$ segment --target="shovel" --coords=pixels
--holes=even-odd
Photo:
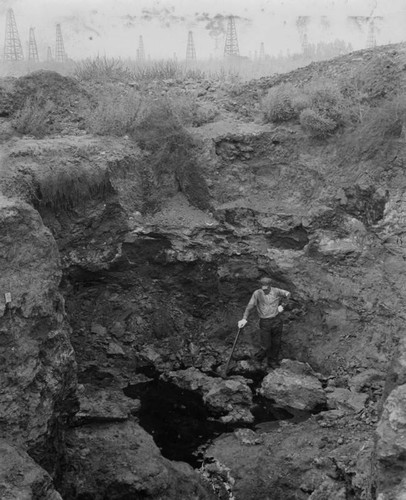
[[[226,378],[227,374],[232,357],[238,340],[240,333],[242,329],[238,327],[238,331],[235,338],[231,351],[230,355],[227,362],[222,376]]]

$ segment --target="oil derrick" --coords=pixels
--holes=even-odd
[[[265,58],[264,42],[261,42],[260,48],[259,57],[260,60],[264,60]]]
[[[137,51],[137,57],[136,57],[138,61],[143,62],[145,61],[145,52],[143,40],[142,34],[139,38],[139,45]]]
[[[4,50],[4,61],[14,61],[23,60],[24,57],[21,43],[18,32],[13,10],[11,8],[7,10],[6,21],[6,30]]]
[[[230,16],[228,20],[225,45],[224,52],[224,56],[239,56],[239,49],[234,17]]]
[[[296,25],[299,33],[300,42],[302,47],[303,53],[307,55],[309,51],[308,34],[308,26],[311,20],[311,16],[299,16],[296,21]]]
[[[192,31],[188,31],[188,37],[186,53],[186,60],[188,61],[192,61],[196,60],[196,54]]]
[[[368,31],[366,45],[367,48],[373,48],[377,46],[375,31],[375,22],[374,18],[370,18],[368,24]]]
[[[51,62],[53,61],[52,50],[50,46],[48,46],[47,51],[47,62]]]
[[[28,59],[32,61],[37,62],[39,61],[38,52],[36,41],[35,37],[34,28],[30,27],[29,32],[29,44]]]
[[[65,62],[67,58],[64,47],[64,44],[60,24],[56,24],[56,40],[55,57],[55,61],[58,62]]]

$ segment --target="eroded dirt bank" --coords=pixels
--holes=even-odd
[[[1,470],[4,499],[26,490],[46,498],[165,498],[227,498],[231,490],[236,498],[312,498],[400,498],[404,491],[404,319],[405,292],[404,255],[405,154],[404,131],[392,141],[385,155],[356,161],[343,157],[338,138],[319,141],[307,137],[296,124],[279,126],[240,119],[232,109],[213,122],[191,129],[200,161],[198,189],[193,178],[169,172],[157,189],[162,198],[155,211],[145,210],[147,153],[129,138],[96,138],[83,133],[75,121],[66,132],[39,140],[6,135],[1,160],[1,285],[2,379],[0,433],[9,456],[25,471],[35,466],[39,479],[23,481],[11,478],[8,467]],[[183,390],[197,393],[209,417],[234,426],[234,430],[214,442],[206,452],[206,472],[200,475],[189,465],[164,458],[154,441],[139,424],[140,402],[125,395],[125,390],[159,377]],[[287,362],[273,375],[249,360],[253,350],[249,339],[257,323],[253,318],[243,333],[229,381],[217,376],[228,355],[238,321],[259,277],[267,273],[293,296],[284,314],[285,330],[282,357],[299,363]],[[264,425],[251,421],[255,403],[249,377],[262,381],[262,391],[287,409],[306,409],[313,417]],[[222,95],[224,107],[235,98]],[[308,386],[311,399],[301,399]],[[11,302],[6,304],[4,293],[11,293]],[[275,392],[281,382],[284,391]],[[202,476],[211,476],[211,485]]]

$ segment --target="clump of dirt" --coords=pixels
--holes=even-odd
[[[25,104],[28,99],[40,99],[47,100],[53,103],[55,107],[55,112],[60,113],[66,113],[74,109],[78,109],[83,102],[80,101],[90,99],[89,93],[85,92],[78,82],[72,78],[63,76],[56,72],[42,70],[37,72],[30,73],[15,80],[13,92],[13,101],[15,110],[21,109]]]
[[[14,79],[6,79],[2,82],[0,96],[1,107],[0,114],[12,119],[12,124],[17,131],[21,133],[40,137],[46,135],[58,133],[69,134],[76,134],[84,128],[84,116],[88,108],[91,97],[73,78],[63,76],[53,71],[42,70]]]

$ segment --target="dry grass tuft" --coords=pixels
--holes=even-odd
[[[39,139],[45,137],[50,131],[50,119],[55,107],[52,102],[48,101],[43,102],[43,101],[36,98],[29,98],[21,109],[15,112],[11,122],[13,127],[18,133],[32,136]]]
[[[64,210],[62,211],[71,210],[82,205],[90,199],[103,199],[108,193],[112,192],[112,187],[110,182],[108,170],[97,167],[91,167],[87,164],[86,168],[81,164],[75,164],[72,162],[64,162],[58,161],[52,167],[42,172],[40,176],[33,179],[34,192],[33,201],[34,206],[40,209],[45,207],[57,211]]]

